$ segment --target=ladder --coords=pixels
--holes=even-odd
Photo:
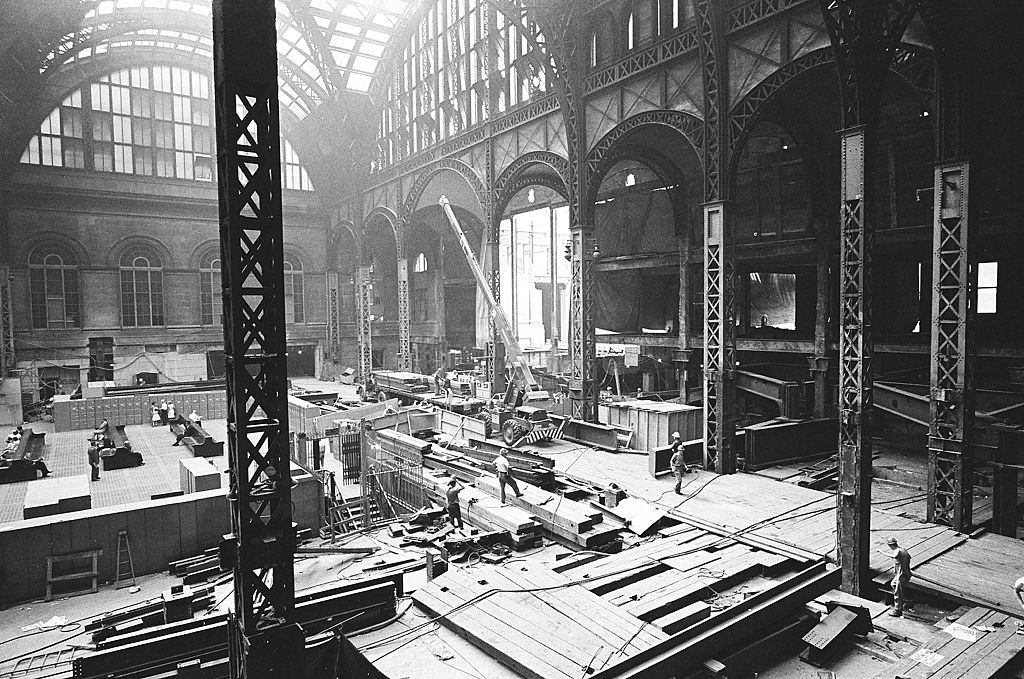
[[[120,530],[118,534],[115,588],[118,589],[125,587],[136,585],[133,561],[131,554],[130,545],[127,530]]]

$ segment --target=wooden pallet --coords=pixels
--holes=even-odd
[[[98,591],[98,560],[102,552],[102,548],[59,555],[51,555],[47,557],[47,574],[46,601],[51,601],[54,597],[54,584],[89,579],[91,583],[90,587],[69,591],[57,592],[56,596],[70,596],[87,593],[94,593]],[[76,561],[87,561],[89,565],[82,569],[64,573],[55,574],[55,565],[68,564]]]

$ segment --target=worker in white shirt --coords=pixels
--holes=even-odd
[[[509,461],[502,450],[498,455],[494,461],[499,483],[500,493],[500,500],[504,505],[506,502],[506,495],[505,488],[506,484],[510,486],[515,493],[516,497],[523,497],[515,480],[512,476]]]

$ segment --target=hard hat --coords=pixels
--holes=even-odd
[[[887,544],[891,546],[896,546],[898,543],[895,537],[891,537],[887,539]]]
[[[677,431],[678,432],[674,432],[672,435],[673,438],[681,438],[681,434]]]

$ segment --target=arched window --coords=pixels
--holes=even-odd
[[[285,323],[304,323],[303,273],[301,262],[297,259],[293,259],[284,261]]]
[[[59,329],[80,327],[80,310],[77,263],[71,253],[60,248],[36,248],[29,257],[32,327],[36,329]]]
[[[422,273],[428,271],[428,263],[424,253],[420,252],[417,256],[414,262],[414,273]]]
[[[120,258],[120,271],[122,322],[123,327],[152,327],[164,325],[162,277],[162,264],[157,254],[147,247],[142,246],[129,249]]]
[[[627,50],[632,50],[635,46],[635,28],[634,13],[630,11],[627,22],[627,38],[626,42],[627,46]]]
[[[223,324],[223,317],[221,263],[219,257],[219,253],[211,251],[201,260],[200,267],[201,305],[201,323],[206,326]]]

